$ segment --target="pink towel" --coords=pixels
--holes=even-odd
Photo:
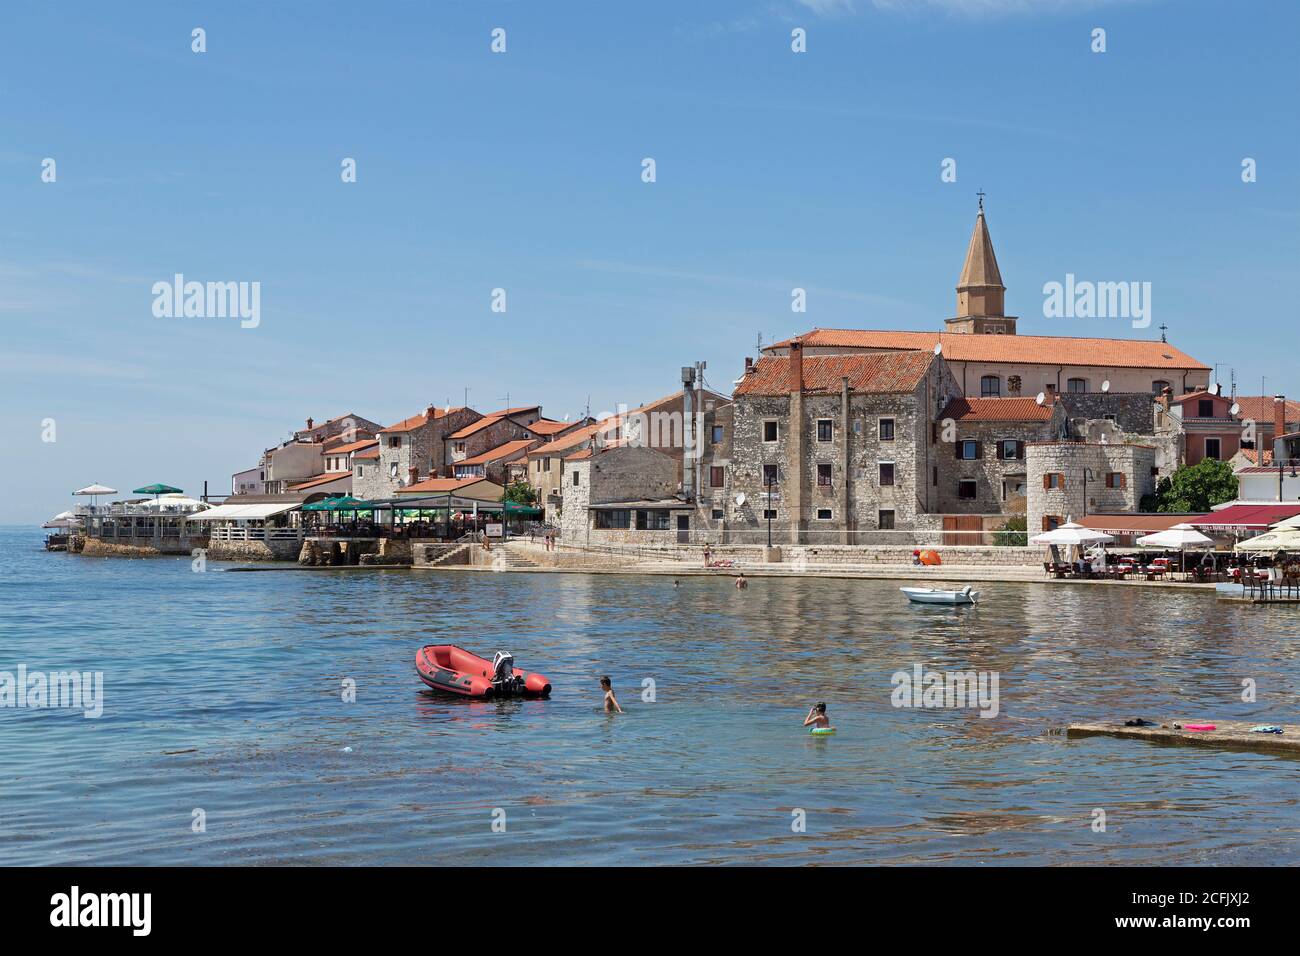
[[[1185,724],[1183,729],[1191,731],[1212,731],[1216,729],[1216,725],[1212,724]]]

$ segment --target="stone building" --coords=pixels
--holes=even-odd
[[[529,484],[537,491],[538,506],[544,509],[546,523],[558,525],[563,503],[563,483],[566,457],[591,448],[598,433],[607,426],[603,423],[590,423],[568,432],[548,442],[532,447],[523,459]]]
[[[954,399],[940,414],[939,433],[952,452],[941,451],[937,458],[939,475],[937,509],[947,516],[992,516],[996,521],[949,522],[950,538],[967,531],[967,544],[980,544],[984,536],[968,533],[999,528],[1008,515],[1025,515],[1027,489],[1026,446],[1032,442],[1061,440],[1066,434],[1065,408],[1059,402],[1038,403],[1033,398],[961,398]]]
[[[1036,397],[1038,393],[1088,393],[1099,392],[1157,394],[1167,387],[1179,395],[1208,388],[1210,368],[1162,340],[1026,335],[1017,332],[1018,317],[1004,315],[1005,290],[981,205],[957,287],[957,316],[945,320],[945,331],[904,331],[815,329],[799,336],[807,356],[933,349],[939,345],[962,395],[972,397]],[[793,339],[767,346],[766,355],[785,355]],[[1066,319],[1051,320],[1063,328]]]
[[[330,439],[339,439],[345,443],[374,437],[382,426],[377,423],[352,413],[348,413],[318,424],[311,418],[306,419],[306,428],[296,431],[294,435],[294,442],[316,442],[328,444]]]
[[[567,457],[560,517],[561,540],[576,544],[664,544],[689,541],[694,506],[676,495],[677,480],[675,466],[671,458],[657,450],[641,446],[619,445],[612,447],[583,449]]]
[[[509,471],[512,464],[518,462],[522,465],[528,451],[539,443],[538,438],[526,437],[505,443],[475,456],[461,460],[453,465],[454,478],[485,477],[504,486],[509,483]]]
[[[939,434],[932,424],[958,391],[942,357],[923,351],[807,356],[796,339],[784,355],[770,355],[748,364],[733,396],[733,431],[728,486],[735,507],[722,524],[726,542],[759,543],[771,521],[774,540],[811,544],[877,543],[890,540],[877,533],[932,525],[919,517],[938,508]]]
[[[441,462],[442,473],[454,476],[456,465],[511,442],[524,439],[546,441],[552,433],[547,430],[555,424],[542,418],[540,406],[525,406],[506,409],[476,418],[463,426],[448,432],[445,437],[445,456]],[[543,423],[540,432],[532,427],[539,422]]]
[[[423,478],[442,475],[446,454],[446,437],[448,433],[460,429],[484,418],[480,413],[468,407],[440,408],[430,405],[423,412],[377,431],[378,456],[376,460],[358,457],[353,466],[354,479],[353,494],[361,498],[372,499],[391,497],[403,488]]]
[[[1032,535],[1089,514],[1129,512],[1136,511],[1142,496],[1155,491],[1155,449],[1152,445],[1070,442],[1030,442],[1025,449],[1028,486],[1027,507],[1027,529]]]

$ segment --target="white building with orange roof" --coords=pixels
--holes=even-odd
[[[1018,317],[1004,315],[1005,290],[981,206],[957,286],[957,316],[945,320],[944,331],[904,331],[814,328],[800,336],[806,356],[906,350],[941,351],[963,395],[974,397],[1036,396],[1039,392],[1076,393],[1106,392],[1157,395],[1168,386],[1176,396],[1208,388],[1210,368],[1163,340],[1017,334]],[[787,355],[791,339],[768,346],[764,351],[773,355]]]

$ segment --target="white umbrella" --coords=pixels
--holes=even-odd
[[[1290,529],[1300,529],[1300,513],[1290,518],[1285,519],[1272,525],[1270,530],[1275,531]]]
[[[183,494],[164,494],[152,501],[141,502],[141,506],[147,508],[177,507],[182,508],[206,508],[211,506],[206,503]]]
[[[116,490],[101,484],[91,484],[91,485],[73,492],[74,496],[92,496],[92,507],[97,508],[97,497],[101,495],[117,493]]]
[[[1179,523],[1166,530],[1137,538],[1134,543],[1140,547],[1162,548],[1168,550],[1178,550],[1180,554],[1180,569],[1185,572],[1185,550],[1189,548],[1199,548],[1213,545],[1213,540],[1195,529],[1190,524]]]
[[[1113,536],[1097,530],[1087,528],[1073,522],[1068,522],[1052,530],[1041,533],[1030,538],[1030,543],[1045,545],[1072,546],[1078,546],[1110,542],[1115,540]]]
[[[1170,550],[1183,550],[1189,548],[1212,546],[1214,542],[1211,538],[1198,531],[1189,524],[1179,523],[1165,530],[1137,538],[1134,543],[1141,547],[1163,548]]]
[[[64,511],[54,516],[52,521],[65,520],[72,520],[77,518],[76,512],[70,511]]]
[[[76,522],[70,519],[64,518],[54,518],[42,525],[42,528],[53,529],[70,529],[78,526]]]
[[[1240,552],[1288,550],[1300,550],[1300,527],[1276,528],[1265,533],[1239,542],[1235,546],[1234,550]]]

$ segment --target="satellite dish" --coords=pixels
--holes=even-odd
[[[1230,413],[1233,415],[1237,415],[1240,411],[1240,405],[1234,402],[1230,408]]]
[[[732,384],[738,386],[745,380],[743,376],[735,380],[734,379]]]
[[[1045,394],[1040,391],[1036,397],[1036,403],[1040,406],[1044,405],[1045,399]]]
[[[445,414],[449,413],[451,409],[450,405],[448,405],[444,407],[444,412]]]
[[[1221,396],[1222,392],[1222,388],[1221,383],[1215,382],[1212,389],[1213,393],[1217,396]]]
[[[747,500],[746,496],[743,492],[736,495],[735,502],[737,506],[743,506]]]
[[[1104,380],[1101,386],[1103,392],[1108,392],[1110,388],[1110,381],[1108,380]]]
[[[936,356],[941,355],[942,351],[942,342],[936,342],[934,346],[933,351]]]

